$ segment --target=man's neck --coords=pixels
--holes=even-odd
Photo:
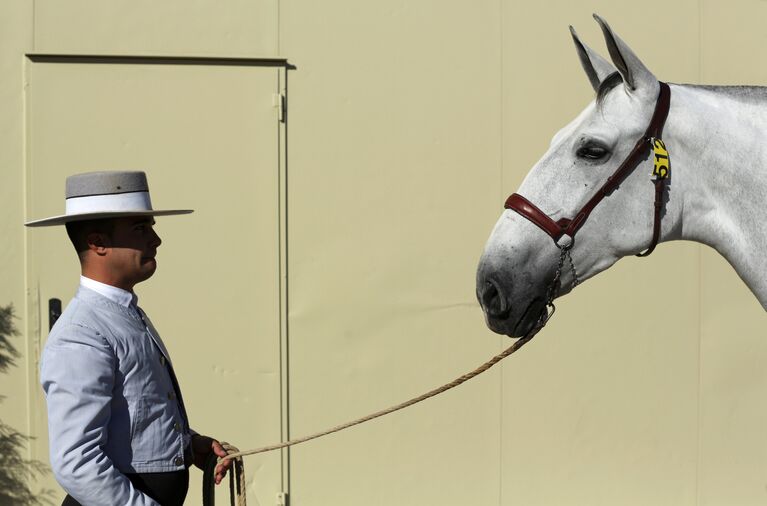
[[[130,283],[125,280],[117,278],[112,271],[103,267],[85,264],[81,269],[81,275],[87,278],[100,283],[121,289],[131,293],[136,283]]]
[[[133,305],[137,305],[137,297],[133,292],[127,291],[121,288],[98,281],[81,274],[80,283],[81,286],[94,291],[116,303],[126,307]]]

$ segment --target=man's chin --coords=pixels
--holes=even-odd
[[[142,259],[141,266],[141,280],[138,282],[144,281],[150,278],[155,272],[157,268],[157,264],[156,259],[152,258]]]

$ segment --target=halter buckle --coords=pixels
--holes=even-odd
[[[555,241],[558,248],[562,250],[568,250],[572,247],[574,242],[574,238],[567,234],[563,234]]]

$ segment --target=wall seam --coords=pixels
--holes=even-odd
[[[281,110],[283,123],[278,122],[278,164],[279,176],[278,181],[279,218],[278,222],[279,250],[279,264],[280,336],[280,371],[281,438],[284,442],[290,439],[290,353],[288,305],[289,298],[288,291],[288,197],[287,151],[288,147],[287,118],[288,113],[286,104],[288,92],[288,65],[278,72],[277,105]],[[281,492],[289,495],[291,491],[291,448],[286,448],[280,451],[281,467]],[[281,7],[280,0],[276,0],[276,52],[279,56],[282,52]]]
[[[701,419],[702,413],[703,365],[702,340],[703,342],[702,319],[702,292],[703,284],[702,251],[703,246],[697,245],[698,286],[697,315],[698,326],[697,331],[697,350],[698,354],[697,367],[698,376],[697,381],[697,402],[696,435],[697,439],[696,452],[695,481],[695,504],[700,505],[701,497],[700,484],[702,437],[702,423]],[[703,0],[697,0],[698,13],[698,42],[697,47],[698,55],[698,82],[702,84],[702,68],[703,64],[702,47],[702,6]]]
[[[504,74],[504,15],[503,0],[499,0],[498,4],[499,16],[499,77],[500,99],[499,130],[499,169],[498,202],[503,198],[504,150],[504,123],[505,101]],[[498,505],[502,506],[503,502],[503,485],[504,425],[504,364],[501,364],[499,375],[499,441],[498,464]],[[503,336],[499,340],[499,349],[504,347]]]
[[[32,50],[33,52],[37,49],[36,42],[36,18],[37,4],[37,0],[32,0],[31,27],[31,42]]]
[[[28,230],[23,226],[23,237],[22,241],[23,289],[24,297],[22,307],[25,351],[24,372],[26,388],[26,434],[38,438],[42,435],[34,434],[34,387],[36,376],[35,366],[38,362],[38,357],[31,354],[34,349],[39,354],[38,346],[40,341],[40,325],[32,325],[33,319],[31,313],[30,300],[30,254]],[[19,126],[21,130],[21,143],[19,147],[21,151],[21,215],[26,220],[30,202],[28,191],[30,187],[28,144],[28,116],[29,98],[28,94],[30,63],[24,51],[18,56],[21,69],[21,116],[19,120]],[[37,0],[33,0],[30,6],[31,11],[25,18],[30,21],[29,34],[25,46],[31,46],[34,52],[36,45],[35,19],[37,7]],[[35,460],[34,439],[30,439],[27,444],[27,455],[29,460]],[[29,485],[33,483],[33,477],[29,476]],[[37,306],[39,319],[39,302]]]

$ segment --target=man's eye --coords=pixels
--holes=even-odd
[[[577,150],[576,155],[581,158],[592,160],[598,160],[603,158],[608,155],[608,150],[602,147],[598,146],[591,145],[582,147]]]

